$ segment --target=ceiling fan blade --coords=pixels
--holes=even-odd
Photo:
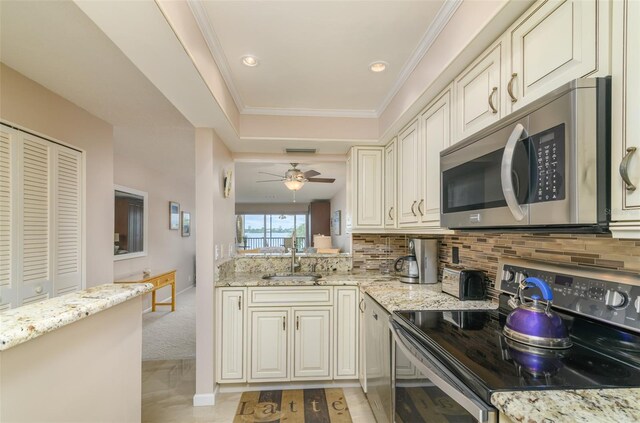
[[[308,182],[328,183],[334,183],[336,179],[332,178],[308,178]]]
[[[255,181],[259,183],[266,182],[279,182],[283,181],[280,179],[276,179],[278,180],[271,180]]]
[[[284,177],[282,175],[274,174],[272,173],[259,171],[258,173],[263,174],[269,175],[271,176],[275,176],[280,178]]]
[[[310,170],[305,172],[304,173],[304,177],[307,179],[312,178],[315,176],[321,175],[319,174],[321,173],[314,170]]]

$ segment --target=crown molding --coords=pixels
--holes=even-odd
[[[236,105],[241,114],[248,115],[290,116],[307,117],[332,117],[355,118],[379,118],[389,104],[405,83],[437,38],[458,8],[464,0],[445,0],[430,26],[421,39],[418,45],[402,68],[398,77],[388,93],[378,107],[374,110],[340,109],[273,108],[246,106],[235,84],[222,46],[212,26],[203,1],[197,0],[186,0],[205,39],[207,45],[218,67]]]
[[[379,116],[375,110],[341,109],[310,109],[298,108],[294,109],[290,108],[274,108],[252,107],[244,107],[240,113],[244,115],[266,115],[287,116],[310,117],[333,117],[356,118],[378,118]]]
[[[387,95],[380,105],[376,110],[377,118],[381,115],[398,92],[405,83],[418,64],[423,58],[454,14],[463,2],[463,0],[445,0],[428,29],[425,33],[420,42],[408,60],[403,67],[396,81]]]

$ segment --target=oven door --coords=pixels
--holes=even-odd
[[[529,198],[534,187],[534,181],[531,175],[535,173],[535,157],[532,153],[527,130],[528,118],[516,120],[474,142],[465,145],[441,157],[441,218],[444,226],[450,228],[525,226],[529,225]]]
[[[394,398],[394,423],[441,422],[474,423],[497,422],[498,414],[496,409],[488,405],[440,364],[403,329],[397,323],[389,322],[394,341],[392,351],[392,364],[393,368],[392,387]]]

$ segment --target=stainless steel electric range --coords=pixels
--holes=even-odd
[[[491,404],[491,394],[500,391],[640,387],[640,277],[621,273],[514,260],[500,262],[497,285],[501,291],[499,309],[483,311],[401,311],[394,313],[390,323],[394,340],[393,355],[393,382],[395,422],[412,423],[431,421],[458,422],[494,422],[498,420],[498,412]],[[528,346],[508,339],[501,333],[511,309],[507,302],[521,281],[528,276],[538,277],[549,284],[554,294],[553,309],[561,314],[574,346],[564,349],[546,349]],[[527,294],[536,294],[536,290],[527,290]]]

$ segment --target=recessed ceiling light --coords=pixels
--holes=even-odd
[[[242,58],[242,63],[247,66],[252,67],[254,67],[258,65],[258,60],[255,56],[247,55],[243,57]]]
[[[386,69],[387,65],[387,63],[383,61],[379,61],[371,63],[369,67],[372,72],[376,72],[377,73],[382,72]]]

